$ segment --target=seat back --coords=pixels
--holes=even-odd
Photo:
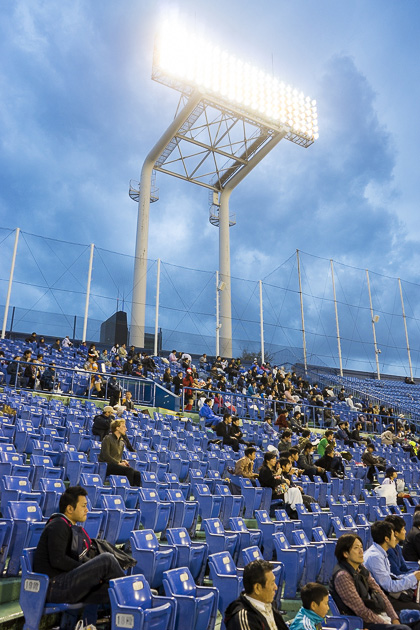
[[[224,551],[210,555],[208,559],[209,565],[213,565],[214,572],[220,575],[231,575],[236,576],[236,566],[231,555],[228,551]]]
[[[301,529],[297,529],[292,532],[293,541],[295,545],[303,545],[307,546],[311,543],[310,542],[305,532]]]
[[[318,526],[318,527],[313,528],[313,537],[316,542],[323,542],[328,540],[328,539],[322,527]]]
[[[262,523],[272,523],[272,521],[269,515],[269,513],[265,510],[255,510],[255,514],[258,525],[260,527]]]
[[[229,520],[229,525],[233,531],[238,532],[247,532],[249,531],[244,521],[241,517],[230,517]]]
[[[255,560],[259,560],[259,559],[263,560],[263,556],[260,549],[256,546],[252,546],[242,550],[242,553],[245,565]]]
[[[206,533],[213,534],[224,534],[225,532],[222,524],[220,520],[216,518],[211,518],[209,519],[203,519],[202,523],[206,532]]]
[[[110,580],[109,587],[113,590],[117,602],[121,605],[133,607],[139,607],[143,609],[150,609],[152,605],[152,600],[150,587],[143,574],[138,574],[120,578],[118,579]]]
[[[275,540],[276,545],[279,548],[283,550],[287,550],[291,548],[290,544],[287,539],[285,535],[281,532],[278,532],[273,534],[274,542]]]
[[[6,511],[10,517],[14,520],[20,520],[30,522],[41,522],[43,517],[41,509],[38,503],[31,501],[26,501],[21,502],[17,501],[9,501],[7,506]]]
[[[190,537],[186,528],[182,527],[178,528],[167,528],[166,533],[167,539],[169,544],[174,545],[182,545],[189,546],[191,545],[191,541]]]
[[[177,502],[178,501],[185,501],[184,495],[183,494],[181,490],[175,489],[166,489],[165,494],[165,499],[171,501]]]
[[[118,510],[124,512],[126,511],[126,507],[124,501],[120,495],[115,495],[101,494],[100,499],[101,507],[108,509]]]
[[[196,595],[197,589],[196,585],[188,568],[177,568],[165,572],[164,575],[163,584],[165,589],[165,593],[176,595],[185,595],[195,597]]]
[[[153,530],[149,529],[145,529],[143,530],[136,530],[131,532],[130,541],[136,548],[140,549],[144,549],[159,550],[159,543],[157,538]]]

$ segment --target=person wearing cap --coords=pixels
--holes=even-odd
[[[100,442],[102,441],[105,435],[109,434],[111,422],[113,418],[114,411],[113,407],[108,405],[104,407],[102,413],[95,416],[93,422],[92,430],[92,434],[98,436]]]
[[[375,468],[381,471],[385,471],[385,466],[382,464],[380,459],[373,454],[375,447],[373,443],[369,442],[366,446],[366,449],[361,458],[362,463],[368,468],[367,475],[367,479],[372,483],[374,479],[375,472]]]

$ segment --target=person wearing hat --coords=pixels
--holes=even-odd
[[[382,462],[383,460],[374,455],[375,447],[373,443],[369,442],[366,446],[366,449],[361,458],[363,464],[368,467],[367,475],[367,479],[372,483],[374,479],[375,471],[375,467],[380,471],[385,471],[385,466]]]
[[[102,441],[105,435],[109,434],[111,422],[113,418],[114,411],[113,407],[108,405],[103,408],[102,413],[95,416],[93,422],[92,430],[92,434],[97,436],[99,439],[99,441]]]

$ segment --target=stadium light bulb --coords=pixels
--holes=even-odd
[[[304,141],[303,145],[308,146],[316,139],[314,129],[317,124],[316,102],[298,90],[247,62],[243,62],[233,55],[192,32],[184,22],[177,22],[172,19],[163,22],[156,38],[154,58],[154,78],[183,92],[188,92],[196,88],[211,100],[220,100],[235,107],[241,107],[247,113],[272,126],[287,125],[292,133],[297,135]]]

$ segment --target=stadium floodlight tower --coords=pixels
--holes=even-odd
[[[181,94],[174,120],[145,159],[139,183],[130,183],[130,196],[139,203],[130,336],[131,343],[137,346],[144,346],[148,233],[150,202],[157,199],[152,189],[152,176],[156,170],[208,188],[210,200],[210,222],[219,227],[219,287],[224,287],[220,292],[220,355],[232,357],[231,287],[229,227],[236,222],[229,212],[229,199],[232,191],[265,156],[284,138],[303,147],[309,147],[318,136],[316,102],[303,94],[254,66],[241,61],[196,33],[183,22],[172,19],[162,24],[155,40],[152,79],[175,89]]]

